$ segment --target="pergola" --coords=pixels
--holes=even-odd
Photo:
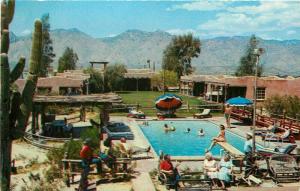
[[[32,134],[35,134],[36,130],[38,128],[38,117],[41,113],[41,123],[45,122],[45,109],[47,106],[56,105],[64,106],[79,107],[81,108],[81,112],[85,117],[85,107],[97,107],[101,110],[100,114],[101,126],[106,125],[109,120],[109,109],[115,104],[122,104],[122,98],[114,93],[108,93],[104,94],[97,94],[85,95],[63,96],[56,96],[36,95],[33,100],[32,119]],[[40,110],[37,109],[39,106]]]

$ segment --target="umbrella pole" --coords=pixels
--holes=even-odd
[[[255,75],[254,86],[253,107],[253,124],[252,131],[253,147],[252,145],[253,153],[254,153],[256,149],[255,147],[256,147],[255,135],[256,125],[256,110],[257,94],[256,96],[257,88],[257,76],[258,70],[257,72],[258,68],[259,56],[258,54],[257,57],[255,68]]]

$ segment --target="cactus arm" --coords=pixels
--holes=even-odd
[[[35,23],[35,29],[33,35],[32,45],[30,61],[30,66],[29,71],[31,74],[38,75],[40,70],[41,57],[42,53],[42,23],[40,20],[36,20]]]
[[[40,69],[41,58],[42,52],[42,23],[40,20],[36,20],[35,23],[35,29],[33,35],[31,54],[30,60],[29,73],[22,94],[22,103],[21,103],[18,117],[17,121],[18,121],[15,131],[16,132],[21,132],[14,135],[14,138],[18,138],[21,137],[26,128],[28,119],[32,110],[33,104],[33,97],[34,95],[37,82],[37,75]]]
[[[12,83],[16,81],[22,74],[23,71],[25,67],[25,58],[23,57],[22,56],[19,60],[19,61],[12,71],[11,70],[10,77],[10,83]]]
[[[7,10],[6,15],[7,23],[10,24],[12,20],[14,15],[15,5],[15,0],[8,0],[7,6]]]
[[[10,135],[12,139],[15,139],[19,133],[20,132],[16,132],[16,127],[15,129],[17,119],[20,112],[20,106],[22,98],[20,93],[18,92],[13,92],[12,95],[11,104],[11,108],[9,116],[10,123],[10,127],[13,127],[9,130],[11,130]]]
[[[2,0],[1,5],[1,33],[4,29],[8,29],[8,25],[6,21],[7,21],[6,17],[6,13],[7,7],[6,1]]]
[[[6,119],[10,107],[9,80],[9,68],[8,57],[6,53],[1,53],[1,65],[0,63],[1,71],[1,126],[6,127],[3,123],[7,124],[8,122]]]
[[[6,29],[5,28],[2,32],[1,37],[1,53],[8,53],[9,45],[9,31]]]

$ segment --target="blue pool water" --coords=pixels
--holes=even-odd
[[[139,125],[144,134],[147,138],[157,154],[158,154],[160,150],[164,152],[173,156],[203,156],[205,153],[205,149],[209,147],[212,138],[218,135],[219,131],[219,127],[216,125],[208,121],[168,121],[149,121],[149,126]],[[226,140],[240,151],[243,151],[243,148],[245,140],[242,138],[226,130]],[[177,131],[165,132],[164,130],[164,123],[175,127]],[[211,151],[213,155],[219,155],[221,147],[217,145]],[[205,136],[198,136],[198,131],[200,128],[204,128]],[[192,130],[188,133],[184,133],[188,127]]]

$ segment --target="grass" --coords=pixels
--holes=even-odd
[[[130,104],[135,105],[139,104],[139,105],[143,111],[148,116],[156,116],[157,110],[156,112],[155,105],[155,99],[164,93],[160,92],[148,91],[129,91],[127,92],[117,92],[117,94],[121,96],[123,100],[124,104]],[[183,105],[189,104],[190,105],[198,105],[205,104],[200,100],[195,98],[189,97],[182,95],[178,95],[182,98],[183,101]],[[184,117],[191,116],[195,113],[200,111],[193,109],[192,109],[188,111],[186,110],[178,110],[176,113],[178,117]],[[115,113],[112,115],[124,115],[124,113]]]

